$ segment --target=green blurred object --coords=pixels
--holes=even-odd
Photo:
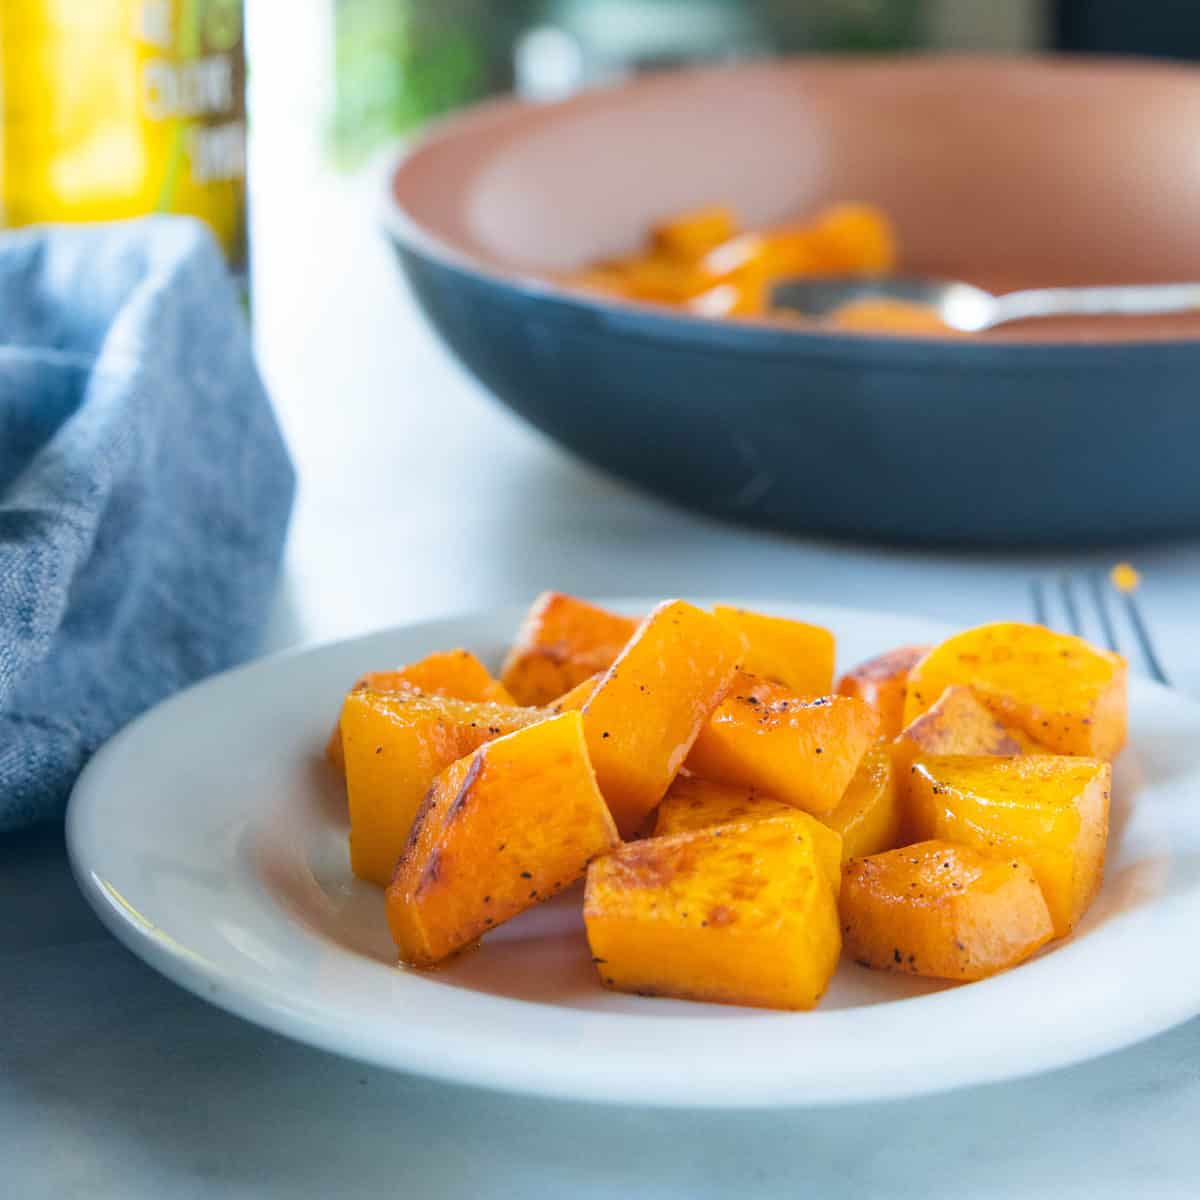
[[[832,52],[886,52],[917,48],[927,40],[926,22],[928,5],[924,0],[755,0],[748,6],[755,8],[777,51],[786,52],[817,50]]]
[[[335,0],[335,106],[331,134],[335,159],[343,166],[354,166],[385,141],[413,129],[432,117],[483,96],[493,90],[488,33],[491,22],[487,0]]]
[[[451,109],[517,85],[524,94],[545,98],[653,68],[775,53],[901,50],[922,43],[927,0],[335,0],[336,97],[331,136],[336,162],[353,167],[382,144]]]

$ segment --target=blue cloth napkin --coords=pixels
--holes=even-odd
[[[252,357],[245,317],[220,252],[204,226],[185,218],[154,218],[111,225],[38,229],[0,235],[0,831],[61,815],[71,784],[91,753],[123,723],[168,693],[252,654],[272,593],[294,488],[292,469]]]

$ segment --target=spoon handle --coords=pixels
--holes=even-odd
[[[1048,288],[1017,291],[996,297],[988,327],[1026,318],[1084,315],[1144,315],[1174,313],[1200,309],[1200,283],[1174,283],[1165,284]]]

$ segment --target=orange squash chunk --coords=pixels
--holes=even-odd
[[[948,336],[953,337],[963,336],[962,332],[944,321],[936,308],[919,302],[883,297],[869,297],[842,305],[826,316],[823,322],[829,327],[840,330],[892,334]]]
[[[1015,735],[997,720],[968,685],[952,685],[943,692],[937,702],[913,720],[894,741],[897,759],[909,763],[918,754],[974,754],[1006,756],[1022,753],[1022,744]]]
[[[580,715],[571,711],[492,741],[439,774],[423,803],[387,891],[387,917],[401,960],[417,966],[430,966],[474,942],[482,934],[563,889],[582,875],[591,860],[620,841],[589,764]]]
[[[607,670],[639,625],[639,620],[613,613],[563,593],[545,591],[535,602],[525,619],[502,669],[501,680],[519,705],[546,705],[597,672]]]
[[[1055,753],[1112,759],[1125,744],[1127,723],[1127,666],[1122,656],[1091,646],[1084,640],[1035,625],[1002,622],[972,629],[946,640],[929,653],[910,673],[905,718],[909,723],[938,700],[945,688],[953,684],[969,684],[988,708],[1005,724],[1021,730]]]
[[[811,227],[806,225],[776,227],[763,234],[766,245],[765,257],[772,279],[781,280],[790,277],[804,277],[820,273],[820,247]]]
[[[822,817],[837,808],[868,747],[877,739],[878,717],[870,707],[856,698],[830,696],[813,699],[798,698],[777,685],[760,683],[746,689],[744,677],[704,726],[688,760],[689,771],[704,778],[756,788],[773,797]]]
[[[1039,885],[1028,863],[1017,858],[999,859],[988,857],[969,847],[931,840],[846,863],[840,907],[844,943],[850,956],[863,965],[880,969],[961,981],[977,980],[1011,967],[1028,957],[1053,937],[1052,921]]]
[[[555,713],[570,711],[581,710],[584,705],[594,692],[603,676],[604,672],[597,672],[587,678],[553,701],[548,707],[550,712]]]
[[[723,825],[799,812],[794,806],[778,801],[751,787],[718,783],[689,774],[680,774],[674,781],[655,813],[654,837],[665,836]]]
[[[665,601],[648,616],[581,709],[588,746],[599,784],[623,838],[635,834],[662,798],[708,718],[728,689],[744,653],[744,641],[710,614],[683,601]]]
[[[673,305],[698,305],[700,310],[717,302],[716,298],[722,291],[744,299],[755,312],[765,307],[767,280],[764,240],[753,234],[733,237],[694,256],[675,255],[656,248],[649,252],[608,262],[571,277],[572,283],[624,296],[629,299]],[[724,315],[720,311],[708,315]]]
[[[1021,742],[1000,723],[969,686],[955,685],[946,689],[935,704],[911,723],[892,743],[890,750],[894,763],[903,817],[903,841],[913,841],[930,836],[928,823],[915,817],[911,784],[912,764],[919,755],[977,755],[1012,756],[1025,752]]]
[[[729,207],[722,205],[710,205],[680,214],[658,223],[652,227],[650,240],[654,250],[662,254],[685,259],[697,258],[734,237],[737,232],[737,218]]]
[[[395,670],[370,672],[358,678],[352,690],[369,690],[377,692],[405,691],[413,689],[430,694],[450,697],[468,701],[513,705],[514,701],[502,684],[491,676],[484,664],[472,653],[463,648],[434,654]],[[326,757],[343,774],[345,767],[339,724],[335,724],[326,746]]]
[[[841,883],[841,862],[844,856],[841,836],[832,828],[799,809],[767,797],[749,788],[719,784],[687,775],[679,775],[656,811],[654,836],[659,837],[773,818],[792,819],[798,830],[812,838],[818,859],[836,893]]]
[[[348,694],[340,720],[345,755],[350,832],[349,840],[352,871],[359,878],[382,885],[387,884],[423,797],[440,771],[492,738],[512,732],[546,717],[542,710],[470,702],[420,693],[381,693],[358,691]]]
[[[660,254],[643,254],[619,260],[607,265],[609,270],[615,272],[619,282],[619,293],[630,299],[665,304],[681,304],[713,285],[714,280],[698,261],[675,258]]]
[[[697,262],[656,254],[607,260],[582,270],[567,273],[560,278],[565,286],[603,294],[632,301],[680,306],[713,285],[713,281],[700,268]]]
[[[832,691],[835,650],[835,636],[825,628],[795,620],[767,615],[730,606],[716,605],[712,610],[720,621],[745,636],[748,646],[744,666],[746,672],[768,681],[779,683],[796,695],[825,696]]]
[[[837,685],[837,692],[842,695],[855,696],[871,705],[880,714],[880,736],[891,738],[897,736],[904,727],[904,705],[909,671],[929,650],[928,646],[911,645],[899,647],[863,662],[842,676]]]
[[[878,274],[893,271],[897,258],[896,237],[890,221],[882,210],[867,204],[840,204],[821,211],[812,223],[808,248],[812,270],[824,274]]]
[[[1112,768],[1100,760],[1046,755],[1011,758],[946,756],[921,757],[915,762],[911,781],[918,836],[934,837],[973,847],[986,854],[1020,857],[1031,865],[1047,902],[1056,936],[1068,934],[1080,920],[1101,885],[1107,840]]]
[[[842,860],[888,851],[900,843],[902,815],[893,760],[886,746],[874,746],[865,754],[838,805],[821,820],[842,838]]]
[[[590,864],[583,912],[591,950],[603,983],[617,990],[705,1001],[785,1009],[810,1009],[817,1003],[836,967],[841,947],[835,897],[810,837],[804,836],[793,820],[783,817],[629,843]]]

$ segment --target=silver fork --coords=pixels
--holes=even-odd
[[[1110,608],[1110,600],[1115,600],[1124,614],[1149,675],[1158,682],[1169,686],[1169,680],[1154,647],[1136,595],[1140,580],[1136,571],[1127,564],[1120,564],[1107,574],[1098,570],[1087,572],[1082,587],[1085,596],[1090,597],[1094,624],[1100,631],[1102,640],[1111,651],[1120,652],[1120,644],[1117,627]],[[1077,636],[1088,636],[1087,621],[1078,599],[1079,585],[1076,577],[1066,572],[1058,574],[1050,583],[1038,577],[1031,580],[1031,599],[1036,622],[1053,628],[1052,607],[1061,608],[1066,629]]]

